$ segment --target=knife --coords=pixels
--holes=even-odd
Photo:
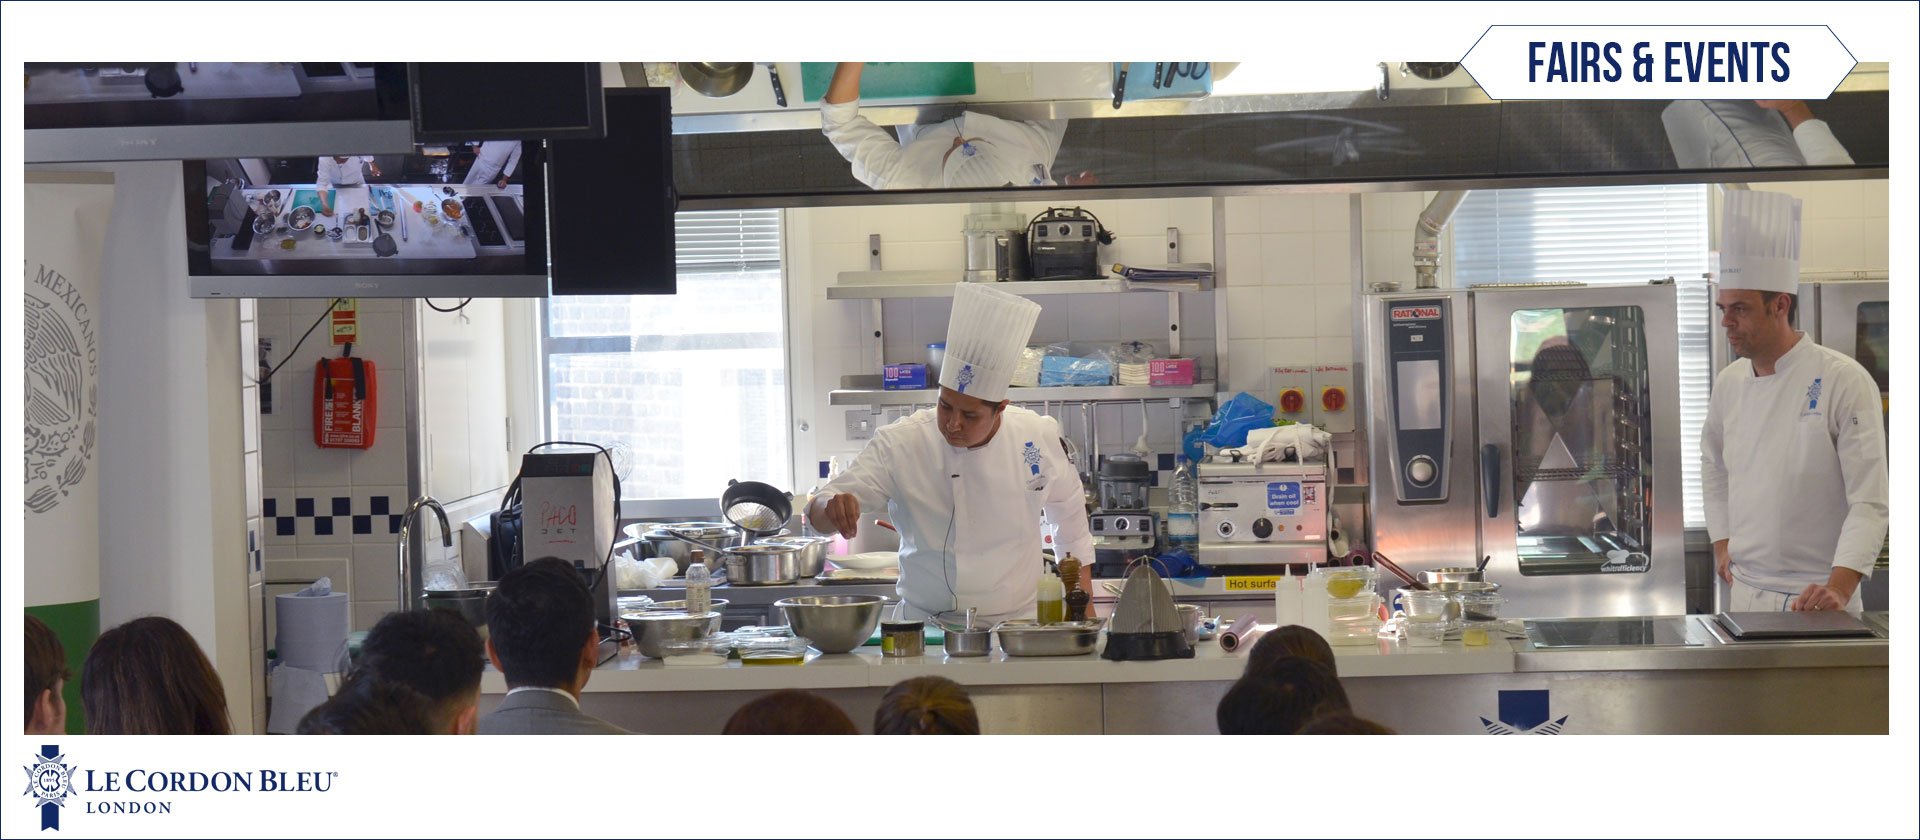
[[[1121,62],[1118,66],[1118,73],[1114,83],[1114,92],[1112,103],[1113,109],[1119,109],[1124,101],[1125,89],[1128,73],[1128,65]]]
[[[407,218],[411,207],[401,206],[399,202],[394,200],[395,189],[389,189],[389,200],[395,205],[392,209],[399,220],[399,224],[402,242],[408,241],[408,225]]]
[[[768,70],[777,105],[784,108],[788,105],[775,63],[767,63],[764,65]]]

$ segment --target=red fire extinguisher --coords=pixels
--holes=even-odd
[[[377,396],[375,364],[370,360],[345,355],[319,360],[314,380],[313,419],[314,442],[317,447],[369,449],[374,443],[377,420]],[[347,345],[346,352],[350,353],[352,345]]]

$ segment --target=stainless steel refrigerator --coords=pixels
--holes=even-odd
[[[1530,617],[1659,615],[1685,613],[1683,519],[1678,393],[1678,317],[1675,286],[1668,280],[1634,285],[1524,284],[1367,295],[1362,320],[1370,512],[1368,544],[1409,570],[1468,565],[1489,556],[1486,579],[1500,584],[1507,615]]]

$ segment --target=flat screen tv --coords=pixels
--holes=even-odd
[[[413,134],[417,143],[503,139],[596,139],[604,136],[603,104],[604,92],[600,65],[596,62],[432,62],[407,65]]]
[[[605,91],[606,135],[602,140],[550,140],[549,180],[552,295],[673,294],[676,290],[674,220],[677,198],[672,184],[670,91],[662,88],[618,88]]]
[[[341,154],[187,160],[182,165],[189,281],[193,297],[543,297],[548,295],[545,154],[539,142],[494,140],[415,149],[405,154]]]
[[[147,63],[26,63],[22,102],[24,121],[24,161],[30,163],[131,160],[179,160],[258,156],[318,155],[345,150],[360,154],[402,154],[412,149],[405,63],[342,62],[151,62]]]

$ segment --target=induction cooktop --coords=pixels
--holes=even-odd
[[[1688,637],[1684,617],[1663,618],[1613,618],[1530,620],[1525,623],[1529,639],[1536,648],[1694,647],[1703,645],[1702,641]]]

